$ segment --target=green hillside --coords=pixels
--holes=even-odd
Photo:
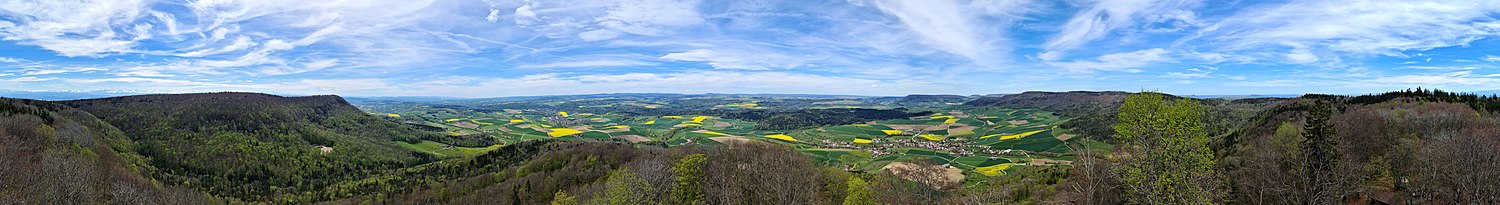
[[[397,140],[414,141],[443,138],[442,134],[420,131],[410,126],[365,114],[336,96],[283,97],[263,94],[243,93],[211,93],[207,94],[149,95],[70,101],[64,103],[88,111],[117,127],[138,144],[134,149],[151,160],[160,170],[155,176],[167,184],[177,184],[206,190],[211,194],[258,201],[280,195],[295,194],[320,188],[338,181],[356,179],[380,170],[397,168],[422,162],[432,156],[419,152],[415,153],[392,142]]]

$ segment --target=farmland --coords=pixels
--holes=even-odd
[[[369,103],[359,105],[374,114],[395,121],[439,128],[455,137],[491,137],[502,144],[541,139],[616,141],[655,146],[679,146],[690,145],[717,146],[734,142],[757,141],[791,146],[813,157],[816,163],[852,171],[871,171],[901,161],[922,161],[963,170],[966,176],[983,178],[1002,174],[1011,166],[1066,166],[1071,158],[1069,144],[1104,144],[1070,136],[1068,130],[1057,127],[1069,117],[1042,110],[971,107],[949,102],[904,102],[899,99],[788,97],[722,96],[671,97],[605,97],[575,96],[520,100],[476,100],[420,103],[398,102]],[[487,149],[482,147],[457,147],[425,142],[419,144],[402,143],[402,147],[445,156],[470,155]],[[863,120],[828,119],[811,113],[886,112],[879,114],[853,114]],[[791,129],[767,129],[771,124],[788,121],[808,121],[813,123],[794,124]],[[827,124],[836,121],[849,122],[842,124]]]

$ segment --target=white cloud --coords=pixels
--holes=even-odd
[[[1319,57],[1310,51],[1306,49],[1296,49],[1284,55],[1290,63],[1305,64],[1312,63],[1318,61]]]
[[[1415,75],[1405,75],[1382,77],[1370,80],[1371,83],[1406,85],[1493,85],[1500,84],[1500,78],[1486,77],[1474,77],[1471,71],[1458,71],[1456,72]]]
[[[630,88],[630,92],[701,93],[715,92],[722,93],[793,93],[826,94],[893,95],[917,93],[923,90],[951,90],[953,87],[921,81],[907,81],[903,80],[885,81],[846,77],[779,72],[699,71],[687,71],[672,73],[645,73],[599,74],[566,76],[558,74],[541,74],[510,78],[498,78],[467,85],[437,84],[423,84],[413,85],[394,91],[384,91],[380,93],[419,93],[423,95],[433,95],[475,97],[538,95],[587,94],[616,91],[622,88]],[[509,89],[486,89],[495,87],[505,87]],[[473,92],[480,89],[485,92]]]
[[[615,38],[622,34],[630,34],[646,36],[665,36],[675,34],[674,30],[704,23],[704,19],[698,12],[699,0],[621,0],[611,1],[574,0],[570,1],[526,1],[515,9],[514,23],[524,28],[528,28],[552,38],[576,37],[591,41]]]
[[[817,60],[818,57],[801,56],[794,56],[777,53],[773,51],[757,51],[723,50],[697,49],[689,51],[667,54],[659,58],[666,60],[705,62],[717,69],[730,69],[763,70],[793,68],[807,66],[811,65],[812,61]]]
[[[1483,57],[1482,56],[1481,60],[1489,62],[1500,62],[1500,56],[1488,55],[1487,55]]]
[[[655,65],[655,63],[635,60],[585,60],[583,61],[574,61],[558,62],[538,64],[532,64],[517,66],[517,68],[580,68],[603,67],[615,67],[638,66],[646,66]]]
[[[1402,66],[1401,68],[1411,69],[1428,70],[1474,70],[1478,68],[1474,66]]]
[[[1214,49],[1243,50],[1284,47],[1305,47],[1321,54],[1325,51],[1358,54],[1376,54],[1392,56],[1407,56],[1402,51],[1419,51],[1435,48],[1466,45],[1475,40],[1495,35],[1500,26],[1496,26],[1492,14],[1500,10],[1500,2],[1486,0],[1398,1],[1345,0],[1324,1],[1294,1],[1283,4],[1273,4],[1250,8],[1215,23],[1198,33],[1213,43],[1226,46]]]
[[[1188,79],[1197,78],[1205,78],[1210,77],[1210,74],[1205,72],[1183,73],[1185,72],[1169,72],[1167,76],[1167,77],[1176,78]]]
[[[1085,60],[1066,62],[1049,62],[1048,64],[1056,67],[1065,69],[1072,72],[1089,73],[1097,70],[1104,71],[1141,72],[1139,68],[1156,64],[1157,63],[1173,61],[1176,59],[1170,56],[1171,52],[1160,48],[1154,48],[1152,49],[1140,50],[1131,52],[1108,54],[1100,56],[1095,60]]]
[[[1185,10],[1202,4],[1195,0],[1107,0],[1097,1],[1077,13],[1062,26],[1060,32],[1052,37],[1042,45],[1045,50],[1039,57],[1044,60],[1051,61],[1061,59],[1063,52],[1082,46],[1089,42],[1107,35],[1117,29],[1136,25],[1141,20],[1146,20],[1152,23],[1166,23],[1175,25],[1168,29],[1181,29],[1182,24],[1198,24],[1192,12]]]
[[[1295,80],[1289,80],[1284,79],[1280,80],[1253,81],[1240,81],[1230,82],[1224,83],[1224,85],[1234,87],[1294,87],[1303,86],[1302,82]]]
[[[883,11],[898,18],[912,32],[922,36],[926,43],[947,52],[968,58],[976,61],[988,57],[984,55],[990,53],[990,33],[983,33],[985,26],[980,25],[963,10],[964,6],[955,1],[915,1],[893,0],[877,0],[873,3]]]
[[[0,83],[23,83],[42,82],[56,80],[59,78],[50,77],[46,78],[40,78],[32,76],[25,76],[27,77],[22,77],[6,79],[0,79]]]
[[[136,43],[130,40],[135,36],[126,36],[116,32],[116,26],[123,30],[127,27],[133,25],[132,21],[141,16],[147,2],[140,0],[102,0],[98,1],[87,0],[83,1],[49,1],[11,2],[0,4],[0,15],[9,16],[16,21],[14,25],[0,26],[0,35],[4,40],[15,41],[19,44],[38,46],[63,56],[74,57],[98,57],[110,54],[132,52]],[[137,33],[136,35],[151,35],[148,33]]]

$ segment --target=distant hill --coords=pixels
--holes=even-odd
[[[1116,107],[1131,93],[1118,91],[1107,91],[1103,92],[1087,91],[1057,92],[1049,92],[1031,91],[1018,94],[1005,95],[997,97],[986,96],[964,103],[971,106],[990,106],[1043,109],[1070,114],[1080,114],[1084,112],[1091,112],[1101,110],[1112,110]]]
[[[87,113],[61,104],[42,101],[0,98],[0,181],[5,182],[0,187],[0,204],[210,204],[223,203],[206,201],[206,197],[186,189],[155,183],[144,175],[157,170],[133,149],[136,145],[117,129]]]
[[[428,156],[403,149],[392,142],[396,140],[415,142],[425,139],[440,139],[446,136],[366,114],[337,96],[284,97],[257,93],[207,93],[203,94],[160,94],[68,101],[61,102],[90,112],[118,128],[138,143],[135,149],[152,160],[152,164],[161,170],[157,177],[170,184],[189,184],[212,194],[262,202],[273,196],[314,190],[343,179],[358,177],[376,170],[395,168],[422,162]],[[325,197],[321,196],[291,196],[296,197]]]

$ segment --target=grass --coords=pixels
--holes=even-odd
[[[416,151],[432,154],[445,157],[450,156],[475,156],[501,147],[503,145],[494,145],[487,147],[454,147],[450,149],[444,149],[445,145],[437,142],[429,141],[423,141],[417,144],[413,144],[401,141],[395,142],[401,147]]]

